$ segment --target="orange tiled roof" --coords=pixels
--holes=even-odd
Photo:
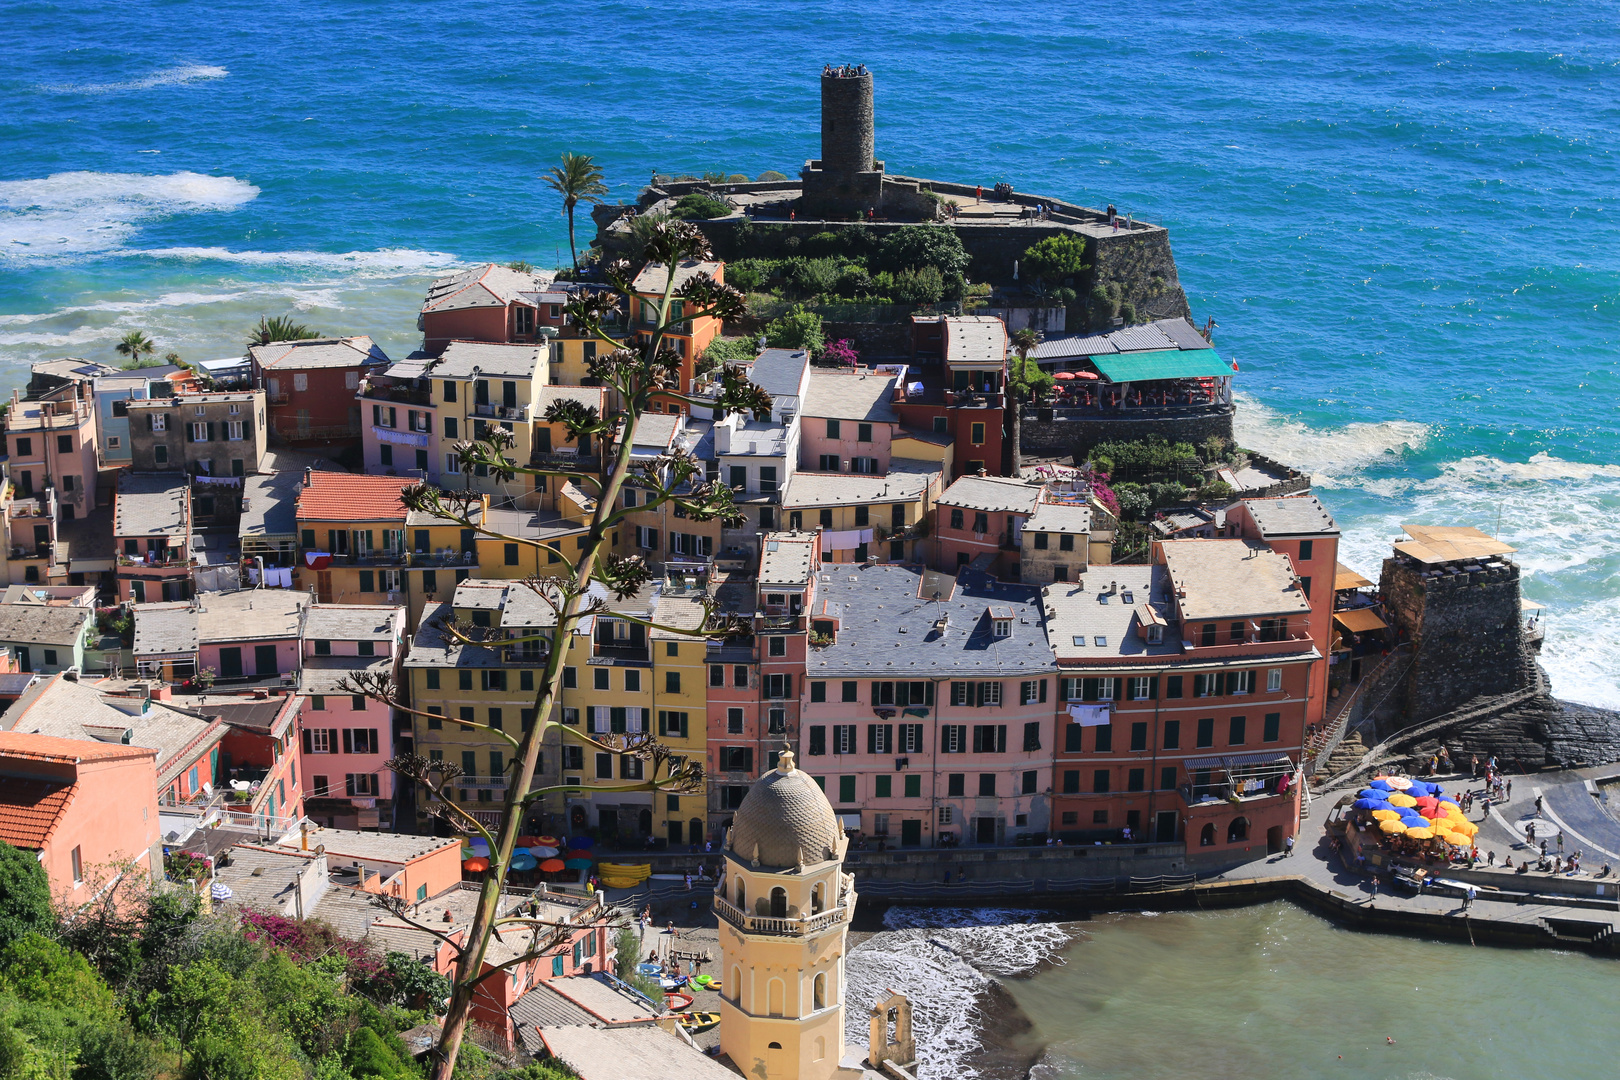
[[[0,732],[0,759],[17,758],[39,761],[72,762],[79,761],[101,761],[155,756],[156,751],[150,748],[114,743],[110,744],[88,739],[78,739],[9,730]]]
[[[399,497],[401,490],[415,482],[416,478],[407,478],[317,471],[311,474],[309,485],[300,489],[296,501],[296,515],[299,520],[346,521],[404,520],[407,512]]]
[[[0,786],[0,839],[13,846],[33,850],[43,849],[77,792],[77,783],[39,779],[7,778]]]

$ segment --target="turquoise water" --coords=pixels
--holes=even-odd
[[[1620,706],[1620,467],[1616,452],[1620,231],[1608,206],[1616,176],[1620,30],[1614,5],[1584,2],[1197,5],[903,4],[815,3],[516,5],[168,3],[9,3],[0,87],[0,373],[15,384],[30,360],[68,355],[110,360],[118,336],[139,328],[192,360],[240,354],[245,329],[262,313],[293,312],[322,332],[370,333],[394,356],[410,350],[422,287],[436,270],[484,258],[553,264],[568,253],[559,207],[535,179],[565,148],[597,155],[618,197],[630,199],[652,171],[794,171],[818,150],[817,75],[824,62],[865,62],[877,75],[879,152],[892,171],[1048,192],[1168,225],[1195,315],[1218,320],[1217,342],[1242,364],[1243,442],[1311,468],[1345,529],[1347,561],[1372,572],[1400,520],[1480,524],[1519,545],[1529,593],[1553,606],[1547,661],[1560,694]]]
[[[1620,1043],[1609,1018],[1615,975],[1613,962],[1577,954],[1478,948],[1343,931],[1287,904],[1231,911],[1111,916],[1081,926],[1081,938],[1062,953],[1064,964],[1006,984],[1047,1047],[1032,1080],[1181,1080],[1190,1076],[1351,1080],[1532,1080],[1610,1075]]]

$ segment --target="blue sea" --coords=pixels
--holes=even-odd
[[[823,63],[864,63],[876,73],[878,150],[891,172],[1045,192],[1167,225],[1195,316],[1217,320],[1216,343],[1241,365],[1241,442],[1311,469],[1345,532],[1345,561],[1373,576],[1401,521],[1476,524],[1517,545],[1528,594],[1552,610],[1546,660],[1559,695],[1620,707],[1620,224],[1609,204],[1620,176],[1620,8],[1587,0],[1113,5],[853,3],[516,4],[482,8],[436,4],[155,0],[141,5],[12,0],[0,51],[0,374],[16,386],[32,360],[70,355],[115,362],[115,340],[135,328],[191,360],[237,355],[259,314],[292,314],[324,333],[370,333],[394,356],[410,351],[423,285],[446,268],[481,260],[567,261],[567,234],[557,199],[536,179],[566,149],[595,155],[620,199],[631,200],[653,171],[794,172],[818,150],[817,77]]]

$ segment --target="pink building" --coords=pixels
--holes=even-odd
[[[800,423],[800,469],[881,476],[889,470],[893,440],[899,430],[900,420],[892,405],[903,375],[816,370],[811,373]]]
[[[29,498],[49,487],[55,487],[62,521],[83,517],[96,506],[97,451],[95,410],[91,400],[91,384],[86,381],[75,381],[50,391],[37,400],[22,400],[15,390],[5,418],[6,451],[10,457],[10,473],[21,498]]]
[[[259,691],[221,698],[213,695],[198,699],[194,710],[225,720],[226,732],[220,744],[216,766],[218,791],[229,800],[227,807],[239,813],[250,813],[257,819],[289,823],[303,817],[303,795],[293,728],[301,701],[297,696]]]
[[[310,799],[306,810],[313,819],[334,827],[367,829],[395,827],[396,779],[385,763],[395,754],[395,723],[390,708],[370,698],[351,694],[342,682],[351,675],[370,672],[398,678],[405,652],[406,609],[361,605],[315,604],[305,614],[302,645],[303,659],[299,688],[303,703],[299,720],[299,739]]]
[[[1003,579],[1016,580],[1020,571],[1022,530],[1039,502],[1043,488],[1014,478],[966,475],[955,481],[937,498],[934,508],[934,568],[946,572],[984,560],[977,566]]]
[[[125,473],[120,476],[114,506],[113,529],[117,563],[116,574],[119,599],[138,603],[183,600],[192,596],[190,540],[193,523],[190,490],[186,476],[176,473]]]
[[[831,643],[812,650],[806,665],[801,762],[826,793],[846,830],[902,847],[1006,844],[1050,831],[1056,665],[1045,635],[1039,590],[999,582],[966,570],[954,578],[908,566],[874,565],[860,567],[840,566],[823,580],[808,619],[812,630],[831,637]]]
[[[49,882],[53,897],[70,908],[87,902],[94,897],[100,879],[111,877],[122,864],[134,863],[137,874],[150,877],[161,875],[161,841],[155,777],[156,749],[118,743],[0,730],[0,841],[36,853]]]

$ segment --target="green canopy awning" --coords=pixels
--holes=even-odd
[[[1122,383],[1187,378],[1232,376],[1233,368],[1212,349],[1192,350],[1163,350],[1095,356],[1090,357],[1090,361],[1107,380],[1117,384]]]

